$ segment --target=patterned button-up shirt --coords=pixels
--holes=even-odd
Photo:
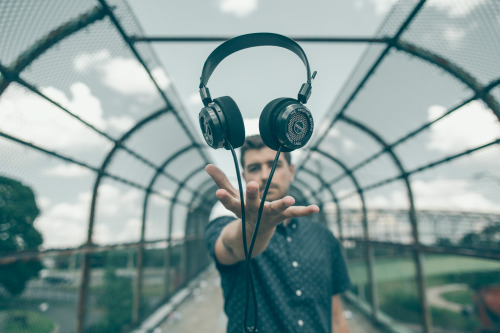
[[[285,226],[281,223],[277,228],[266,249],[252,260],[252,269],[258,307],[258,333],[283,333],[292,332],[331,333],[332,296],[343,292],[351,287],[339,242],[325,226],[308,218],[295,218]],[[206,227],[205,238],[210,255],[214,258],[221,277],[221,283],[225,300],[224,309],[228,319],[227,333],[242,333],[246,294],[245,275],[246,270],[244,260],[233,265],[223,265],[215,259],[215,243],[223,228],[235,218],[226,216],[215,219]],[[253,305],[250,300],[248,324],[253,324]]]

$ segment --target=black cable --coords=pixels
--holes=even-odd
[[[243,190],[238,162],[234,149],[231,144],[232,143],[227,142],[227,146],[230,148],[235,166],[240,196],[241,211],[242,227],[242,235],[245,259],[248,264],[249,256],[247,248],[246,229],[245,207]],[[257,304],[256,295],[251,268],[252,267],[247,265],[246,270],[246,299],[245,304],[244,327],[244,331],[247,332],[247,323],[249,303],[249,293],[251,289],[254,305],[254,312],[257,317]],[[256,323],[254,327],[250,332],[256,332]],[[258,320],[256,316],[254,320]]]
[[[251,267],[251,258],[262,216],[266,198],[279,158],[283,146],[280,146],[275,157],[263,194],[259,208],[257,218],[250,245],[251,246],[247,249],[246,229],[245,210],[244,198],[239,166],[237,158],[234,149],[228,141],[226,145],[230,148],[235,166],[237,177],[240,196],[242,227],[242,235],[244,251],[246,262],[246,295],[244,321],[244,333],[254,333],[258,332],[257,328],[258,324],[258,315],[257,302]],[[254,326],[248,326],[249,294],[250,290],[252,293],[254,308]]]
[[[275,157],[265,188],[262,196],[261,201],[259,208],[256,222],[250,245],[246,262],[247,272],[250,272],[250,281],[252,284],[253,289],[253,282],[251,274],[251,258],[253,250],[254,245],[257,237],[258,231],[260,224],[264,206],[268,191],[270,185],[276,168],[283,145],[281,145],[278,150]],[[244,332],[249,333],[253,333],[258,332],[257,328],[258,324],[258,318],[256,297],[254,292],[254,302],[255,306],[254,321],[254,326],[252,327],[247,326],[247,313],[245,310]],[[247,303],[246,307],[248,307],[248,296],[247,299]]]
[[[230,148],[235,166],[238,184],[240,195],[241,210],[242,228],[246,227],[245,226],[245,208],[243,192],[241,179],[239,166],[235,151],[230,142],[227,142],[227,146]],[[245,260],[249,257],[248,256],[246,235],[245,231],[242,235],[244,247]]]
[[[274,161],[272,167],[268,180],[265,187],[259,208],[257,219],[255,226],[255,228],[251,241],[249,251],[249,258],[251,258],[251,253],[252,255],[254,245],[257,235],[258,230],[260,225],[260,221],[262,216],[264,204],[265,204],[265,198],[267,197],[267,193],[273,176],[275,171],[280,154],[283,147],[284,146],[280,146],[278,150]],[[247,257],[247,266],[249,261]]]

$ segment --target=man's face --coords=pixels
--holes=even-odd
[[[244,159],[244,163],[243,176],[246,182],[253,181],[259,183],[260,197],[262,196],[277,152],[267,147],[264,147],[260,149],[250,149],[245,152]],[[294,166],[288,164],[283,154],[280,154],[279,160],[276,168],[266,197],[266,201],[273,201],[282,198],[287,195],[290,187],[290,185],[294,178]]]

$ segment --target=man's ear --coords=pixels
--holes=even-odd
[[[290,164],[289,168],[290,167],[291,176],[291,180],[289,181],[293,181],[294,179],[295,172],[295,168],[294,164]]]

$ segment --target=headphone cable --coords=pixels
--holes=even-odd
[[[239,166],[235,152],[230,142],[227,142],[227,145],[231,151],[236,171],[240,196],[242,227],[242,235],[244,251],[246,262],[246,295],[244,321],[244,333],[254,333],[258,332],[257,328],[258,320],[258,313],[256,295],[251,266],[251,258],[262,216],[266,198],[279,158],[283,145],[280,145],[275,157],[263,194],[259,208],[256,222],[249,248],[247,249],[246,229],[245,208],[243,191]],[[254,326],[248,326],[249,293],[251,290],[254,306]]]
[[[230,142],[227,142],[227,145],[231,151],[233,159],[235,166],[238,183],[240,198],[241,209],[242,229],[242,235],[243,243],[246,265],[246,277],[245,281],[246,287],[245,315],[244,316],[244,332],[247,333],[257,332],[257,305],[256,294],[252,274],[251,267],[249,264],[249,255],[247,247],[246,229],[245,207],[242,183],[241,178],[240,171],[237,158],[233,147]],[[249,294],[251,290],[254,306],[255,322],[255,326],[251,327],[247,326],[248,311],[249,305]]]
[[[275,157],[265,188],[262,196],[261,201],[259,208],[256,222],[250,245],[246,259],[247,272],[250,272],[247,276],[247,280],[249,275],[254,298],[254,310],[255,308],[254,326],[247,326],[247,317],[248,301],[248,297],[247,297],[245,313],[244,328],[244,333],[253,333],[258,332],[257,327],[258,321],[257,306],[254,286],[253,285],[253,281],[251,273],[251,257],[252,255],[254,245],[257,237],[258,231],[260,224],[267,195],[279,158],[283,145],[280,145]]]

